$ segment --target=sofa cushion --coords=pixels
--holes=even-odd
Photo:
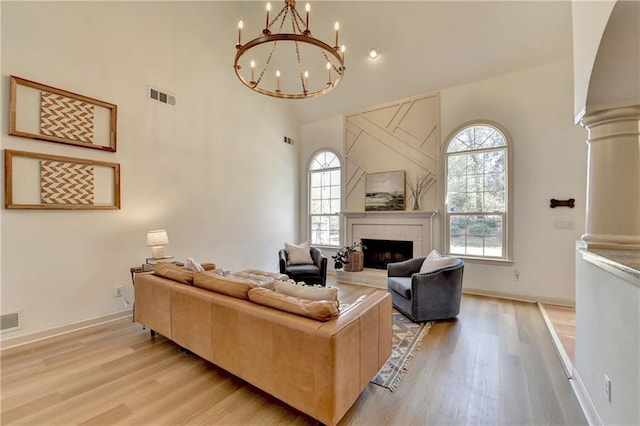
[[[288,264],[289,265],[310,264],[314,263],[310,253],[309,243],[307,242],[298,245],[285,243],[285,248],[287,252]]]
[[[434,249],[425,259],[420,269],[420,273],[427,273],[432,272],[450,265],[454,263],[457,258],[448,256],[442,256],[438,251]]]
[[[335,287],[318,287],[303,285],[298,285],[292,282],[284,281],[275,281],[274,283],[276,292],[299,298],[311,300],[327,300],[332,302],[339,306],[338,295],[338,289]]]
[[[409,300],[412,298],[411,289],[411,283],[412,277],[388,277],[388,288],[394,291],[399,294],[403,297]]]
[[[298,298],[279,293],[263,288],[254,288],[249,291],[249,299],[255,303],[298,315],[324,322],[328,321],[338,316],[339,312],[337,307],[334,302],[322,300],[316,301]]]
[[[213,271],[206,271],[204,272],[198,272],[194,273],[194,286],[227,295],[233,297],[243,299],[248,299],[248,291],[258,285],[249,280],[232,276],[222,276]]]
[[[177,265],[173,263],[167,262],[157,262],[154,267],[154,271],[156,275],[165,278],[184,284],[193,285],[194,279],[194,274],[192,271],[188,271]]]
[[[231,274],[233,276],[243,278],[251,281],[261,287],[268,288],[271,290],[275,290],[274,282],[277,280],[288,280],[288,276],[284,274],[277,273],[265,271],[254,269],[250,269],[238,272]]]

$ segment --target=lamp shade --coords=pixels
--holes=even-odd
[[[148,231],[147,236],[147,246],[163,246],[169,244],[168,235],[166,230],[151,230],[153,231]]]

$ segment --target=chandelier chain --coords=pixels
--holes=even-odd
[[[267,69],[268,68],[273,54],[277,46],[277,41],[275,41],[265,63],[265,64],[260,73],[259,77],[256,81],[255,86],[258,86]],[[278,31],[281,32],[287,17],[288,11],[288,7],[285,6],[277,15],[272,21],[267,29],[277,21],[284,12],[285,14],[280,24]]]
[[[267,7],[267,16],[266,25],[259,36],[243,44],[241,40],[242,32],[242,22],[239,23],[237,50],[234,61],[234,67],[237,77],[249,88],[259,93],[270,96],[288,99],[301,99],[322,95],[332,90],[340,81],[344,75],[344,56],[338,48],[312,36],[309,27],[309,9],[307,5],[306,18],[296,9],[294,0],[285,0],[284,5],[273,18],[269,20],[271,7]],[[319,87],[318,77],[322,75],[315,58],[309,58],[306,50],[312,47],[326,63],[329,74],[328,84]],[[241,58],[250,51],[254,54],[259,51],[260,57],[255,61],[251,60],[251,80],[243,75]],[[266,87],[263,82],[265,76],[275,69],[276,89]],[[283,48],[288,52],[293,53],[287,64],[279,54]],[[281,67],[284,67],[285,84],[281,91]],[[291,20],[291,33],[282,30],[288,25],[287,19]],[[271,45],[267,50],[251,50],[262,45],[266,47],[267,43]],[[295,82],[296,66],[299,77],[300,87]],[[338,40],[338,24],[336,23],[335,33],[336,45]],[[310,65],[313,81],[310,87],[309,68]],[[293,91],[287,90],[287,78],[292,87]],[[262,62],[257,74],[256,62]],[[332,83],[332,73],[337,77]],[[318,76],[314,74],[318,70]]]

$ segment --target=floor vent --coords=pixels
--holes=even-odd
[[[13,312],[0,315],[0,331],[6,331],[13,330],[21,328],[21,317],[20,312]]]
[[[175,106],[177,100],[175,96],[171,94],[162,91],[156,88],[149,87],[148,96],[149,94],[149,99],[165,104]]]

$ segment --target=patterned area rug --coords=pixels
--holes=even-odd
[[[420,323],[414,323],[403,315],[395,311],[392,313],[393,323],[393,331],[392,354],[385,364],[370,382],[386,388],[392,392],[396,389],[401,379],[407,372],[409,361],[413,359],[413,355],[420,347],[421,341],[431,328],[432,322]]]

